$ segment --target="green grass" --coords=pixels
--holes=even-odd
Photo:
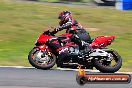
[[[63,0],[38,0],[38,1],[44,1],[44,2],[60,2],[63,1]],[[92,0],[81,0],[81,2],[88,2]],[[67,1],[70,1],[70,0],[67,0]],[[65,0],[64,0],[65,1]]]
[[[132,57],[132,27],[132,11],[120,11],[110,8],[93,7],[79,6],[68,6],[49,4],[44,4],[33,2],[26,2],[28,3],[22,2],[16,2],[13,0],[0,0],[0,65],[17,65],[30,66],[30,65],[27,60],[28,52],[34,47],[34,43],[37,38],[41,32],[42,33],[45,30],[50,26],[55,26],[57,25],[59,20],[57,18],[58,13],[63,10],[69,10],[73,12],[73,15],[84,27],[89,28],[96,28],[100,29],[99,31],[95,31],[95,32],[90,31],[91,36],[94,37],[100,35],[113,35],[118,36],[113,44],[114,45],[112,45],[108,47],[117,50],[122,57],[123,59],[123,65],[121,71],[132,71]]]
[[[59,2],[61,0],[39,0],[37,1],[49,2]]]
[[[85,5],[83,4],[88,5],[88,3],[92,3],[94,1],[90,0],[81,0],[80,2],[74,1],[74,2],[69,0],[65,1],[67,0],[39,0],[37,1],[44,2],[57,3],[64,3],[76,5]]]

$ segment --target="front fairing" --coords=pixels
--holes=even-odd
[[[37,43],[42,44],[46,43],[49,39],[54,38],[54,36],[47,35],[45,34],[41,34],[37,40]]]

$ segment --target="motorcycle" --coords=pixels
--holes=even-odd
[[[72,42],[70,38],[71,38],[72,34],[66,33],[59,36],[55,36],[53,33],[53,31],[48,30],[46,31],[45,31],[40,35],[35,44],[35,47],[29,52],[28,59],[30,64],[34,67],[40,69],[44,69],[44,70],[52,68],[56,63],[57,67],[66,68],[77,68],[79,64],[80,65],[84,68],[89,69],[93,69],[93,67],[94,67],[101,72],[106,73],[113,73],[117,71],[121,68],[122,64],[122,59],[120,55],[114,50],[106,48],[109,45],[113,42],[116,37],[114,36],[99,36],[94,39],[90,44],[89,42],[89,46],[92,47],[93,51],[89,53],[90,52],[85,53],[84,50],[80,50],[79,46],[73,42]],[[55,46],[52,46],[53,44]],[[58,45],[59,47],[59,48],[57,47]],[[52,42],[52,45],[51,44]]]

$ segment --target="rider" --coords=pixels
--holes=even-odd
[[[85,31],[79,22],[78,22],[72,17],[71,12],[67,11],[62,11],[59,15],[58,19],[60,19],[59,25],[61,25],[59,27],[55,28],[55,30],[53,32],[54,34],[58,32],[59,31],[64,30],[62,29],[67,29],[66,32],[68,33],[72,33],[73,34],[71,38],[72,41],[79,45],[81,49],[86,49],[87,48],[86,52],[87,50],[88,52],[91,51],[91,47],[87,44],[91,42],[91,38],[89,34],[89,33],[86,32],[86,29]]]

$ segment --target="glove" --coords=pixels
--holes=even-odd
[[[59,31],[63,30],[64,29],[60,26],[56,28],[55,28],[53,32],[55,34]]]
[[[54,29],[57,31],[57,32],[62,30],[64,29],[60,26]]]
[[[58,32],[60,30],[58,26],[57,28],[54,29],[55,32]]]
[[[54,34],[56,34],[54,32],[50,32],[50,35],[55,36]]]

